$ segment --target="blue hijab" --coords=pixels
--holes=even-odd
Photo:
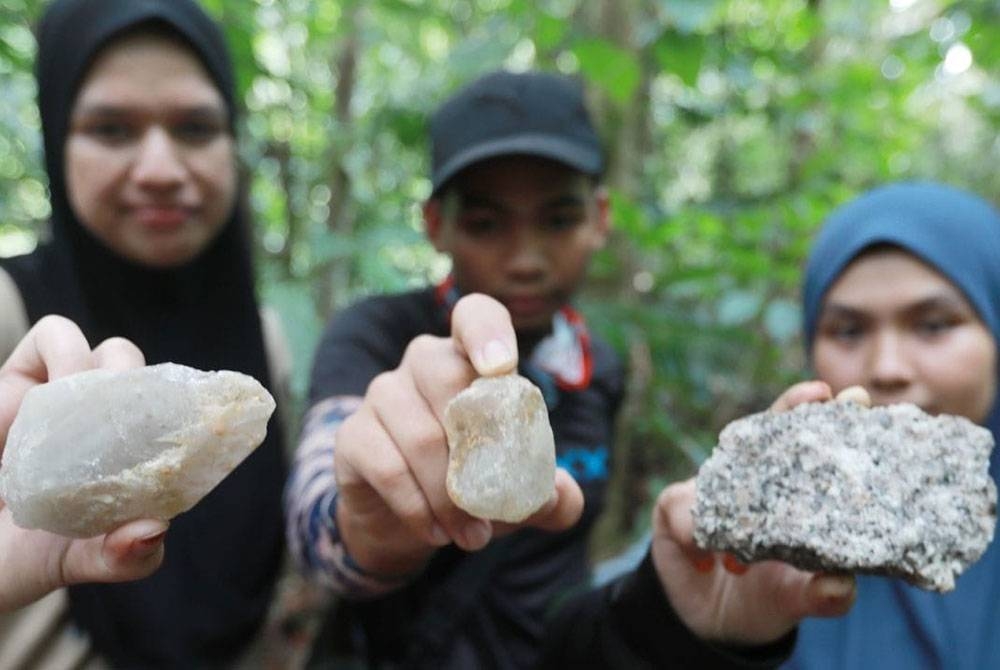
[[[979,562],[958,578],[956,590],[944,595],[919,590],[899,580],[866,576],[858,577],[858,600],[848,615],[838,619],[809,619],[801,624],[796,652],[785,668],[893,669],[947,668],[975,670],[1000,666],[1000,541],[994,541]],[[807,265],[804,290],[804,334],[807,347],[813,341],[823,296],[845,268],[860,253],[873,245],[888,244],[904,249],[940,271],[963,292],[992,333],[995,341],[1000,342],[1000,215],[984,200],[955,188],[931,183],[902,183],[875,189],[835,211],[823,226]],[[996,402],[986,422],[996,441],[1000,424],[1000,402]],[[994,449],[990,469],[995,480],[1000,472],[1000,449]]]

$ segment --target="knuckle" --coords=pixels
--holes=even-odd
[[[402,498],[407,497],[406,491],[413,487],[409,470],[401,459],[393,459],[388,462],[382,462],[371,465],[370,478],[372,484],[378,491],[395,492]]]
[[[73,323],[68,318],[54,314],[50,314],[45,316],[44,316],[36,322],[36,327],[44,328],[51,327],[60,327],[70,325]]]
[[[439,451],[447,445],[445,430],[435,422],[417,422],[412,426],[409,442],[411,451],[419,458],[425,458]]]
[[[376,399],[383,398],[391,394],[392,391],[398,382],[395,372],[390,371],[381,373],[374,378],[369,384],[366,395],[371,399]]]
[[[422,334],[413,339],[407,347],[404,357],[404,361],[423,360],[441,350],[444,339],[425,334]]]

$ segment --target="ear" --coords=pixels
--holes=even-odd
[[[611,228],[610,211],[610,201],[607,189],[603,186],[598,186],[595,190],[594,194],[596,211],[596,224],[594,228],[593,249],[598,250],[604,248],[608,240]]]
[[[444,222],[443,219],[443,204],[441,198],[433,198],[426,201],[423,205],[422,210],[426,236],[438,252],[445,252],[444,246],[443,235]]]

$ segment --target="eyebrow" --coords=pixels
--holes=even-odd
[[[948,309],[963,313],[977,314],[976,310],[966,301],[957,296],[946,293],[933,295],[904,306],[901,311],[905,314],[913,314],[939,308]],[[821,318],[832,318],[836,317],[849,318],[863,318],[868,316],[868,312],[861,308],[841,303],[834,302],[825,305],[820,315]]]
[[[137,108],[127,105],[85,104],[76,111],[74,117],[124,118],[132,115],[136,112]],[[194,105],[178,107],[174,109],[167,108],[169,112],[190,116],[215,120],[225,119],[226,113],[224,109],[212,104],[196,104]],[[141,114],[145,111],[140,109]]]
[[[504,204],[485,195],[473,194],[465,194],[459,193],[459,204],[461,208],[482,208],[502,212],[506,212],[508,209]],[[542,209],[554,209],[566,207],[581,207],[585,204],[584,200],[581,196],[574,194],[561,194],[545,202],[541,206]]]

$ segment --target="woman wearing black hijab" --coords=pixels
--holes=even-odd
[[[172,361],[204,369],[231,369],[250,374],[272,388],[262,324],[254,290],[247,218],[239,203],[234,144],[235,108],[231,66],[222,34],[216,24],[191,0],[58,0],[49,6],[40,24],[36,73],[51,197],[51,240],[30,254],[0,263],[15,285],[30,324],[47,314],[61,314],[78,323],[92,344],[120,335],[137,344],[150,364]],[[286,476],[280,429],[274,421],[263,444],[195,508],[171,523],[162,567],[152,578],[126,584],[69,587],[71,621],[86,633],[94,651],[115,667],[228,667],[244,651],[264,620],[282,557],[281,490]]]

